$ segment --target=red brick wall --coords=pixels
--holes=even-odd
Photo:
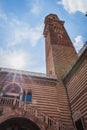
[[[73,115],[76,111],[80,111],[81,113],[82,119],[83,117],[84,125],[86,128],[87,130],[87,56],[85,57],[84,55],[85,59],[83,57],[83,61],[81,58],[80,60],[80,64],[79,62],[77,67],[77,64],[72,71],[72,73],[67,77],[66,78],[65,82],[67,89],[67,90],[69,97],[71,107],[72,113]]]
[[[17,74],[17,78],[16,75],[14,80],[14,75],[16,74],[6,73],[8,74],[4,73],[5,74],[0,73],[0,88],[3,89],[5,85],[8,85],[9,83],[13,83],[13,78],[15,83],[19,84],[22,89],[25,90],[26,94],[30,89],[32,93],[32,102],[29,104],[34,107],[35,107],[40,110],[40,111],[44,113],[52,118],[54,118],[63,123],[62,124],[62,125],[67,128],[68,127],[69,129],[73,128],[72,124],[71,115],[69,108],[67,97],[66,93],[65,88],[62,83],[61,83],[55,79],[46,78],[36,77],[32,77],[27,75],[23,75]]]
[[[45,38],[46,50],[46,61],[47,75],[49,75],[50,71],[52,71],[53,76],[54,74],[58,76],[57,77],[61,79],[66,73],[67,70],[72,63],[73,65],[73,61],[76,60],[77,56],[77,54],[69,37],[63,25],[64,23],[64,21],[60,21],[56,15],[51,15],[53,14],[49,15],[48,15],[45,20],[44,34]]]

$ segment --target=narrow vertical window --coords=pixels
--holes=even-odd
[[[32,93],[30,92],[28,92],[26,96],[26,102],[31,102],[32,98]]]
[[[25,101],[26,95],[25,91],[23,92],[22,101]]]

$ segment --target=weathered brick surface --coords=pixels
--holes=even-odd
[[[26,93],[30,90],[32,93],[32,103],[31,101],[30,106],[37,108],[37,109],[53,119],[55,119],[62,123],[62,126],[69,129],[73,128],[72,123],[69,107],[67,99],[67,97],[65,89],[62,83],[58,82],[57,79],[44,78],[32,76],[24,75],[17,74],[17,76],[16,78],[15,73],[11,73],[1,72],[0,75],[0,85],[1,91],[2,91],[4,87],[9,85],[10,84],[16,83],[16,84],[20,85],[20,86]],[[3,79],[2,81],[2,77],[3,75]],[[6,116],[3,117],[4,119]],[[14,78],[14,83],[13,81]],[[2,118],[2,116],[0,117],[1,118]],[[67,126],[68,123],[68,128]],[[62,94],[62,98],[61,96]],[[14,77],[15,76],[15,79]]]
[[[70,106],[71,104],[72,116],[76,111],[80,111],[81,115],[81,116],[83,119],[85,129],[87,129],[87,47],[84,53],[79,59],[74,66],[71,71],[65,78],[64,82],[67,88],[67,91],[69,96]]]
[[[77,58],[77,54],[69,37],[63,25],[64,23],[64,21],[60,21],[56,15],[54,16],[55,15],[50,15],[46,17],[45,22],[44,34],[46,41],[45,39],[46,43],[46,60],[47,74],[50,75],[50,73],[54,75],[54,74],[58,76],[57,77],[61,79],[66,73],[66,72],[70,65],[74,64],[73,63],[76,59]]]

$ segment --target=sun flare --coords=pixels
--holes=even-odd
[[[14,69],[23,69],[23,68],[25,65],[25,58],[23,54],[13,54],[12,56],[11,54],[9,61],[10,59],[9,63],[9,67],[10,67]]]

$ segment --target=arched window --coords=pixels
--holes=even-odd
[[[13,83],[6,85],[3,89],[3,96],[8,97],[15,97],[20,98],[21,92],[22,94],[22,89],[21,88],[18,84],[14,83]]]

